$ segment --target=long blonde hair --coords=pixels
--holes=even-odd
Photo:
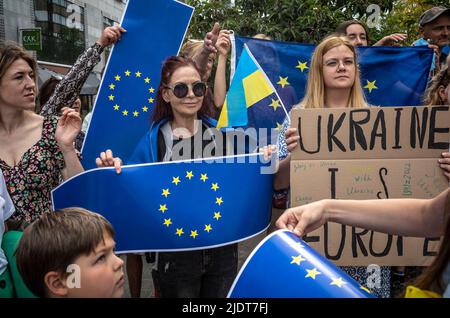
[[[359,67],[356,60],[356,53],[355,49],[345,37],[333,35],[326,38],[318,45],[314,51],[311,61],[311,65],[308,77],[306,93],[303,99],[298,106],[301,108],[323,108],[325,105],[325,90],[323,74],[323,57],[327,52],[336,47],[343,45],[349,48],[353,53],[355,61],[355,80],[351,89],[347,107],[352,108],[360,108],[369,106],[365,99],[364,93],[362,87],[361,87]]]
[[[445,103],[441,97],[438,92],[441,87],[445,88],[450,85],[450,68],[446,65],[443,69],[432,78],[424,95],[424,105],[428,106],[439,105],[450,104],[450,100]]]

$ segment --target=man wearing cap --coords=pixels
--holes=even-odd
[[[421,16],[419,21],[420,31],[422,38],[413,43],[414,46],[421,46],[426,45],[435,50],[431,71],[432,75],[433,75],[439,71],[441,64],[445,63],[446,59],[450,52],[450,8],[446,8],[441,6],[434,7],[424,12]]]

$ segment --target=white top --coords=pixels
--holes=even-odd
[[[0,169],[0,275],[5,271],[7,264],[6,257],[1,247],[2,240],[5,228],[4,223],[13,213],[15,210],[13,204],[7,191],[6,185],[4,179],[2,171]]]

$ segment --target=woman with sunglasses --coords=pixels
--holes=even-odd
[[[206,146],[210,147],[211,139],[217,133],[215,120],[209,117],[209,105],[212,99],[194,61],[188,58],[174,56],[169,58],[164,62],[161,74],[161,80],[157,93],[157,100],[152,116],[152,124],[150,129],[138,144],[128,164],[133,164],[191,159],[203,157],[202,153]],[[163,252],[157,253],[156,269],[152,274],[157,297],[225,297],[237,273],[238,252],[236,243],[221,247],[202,250],[182,252]],[[119,174],[121,162],[119,158],[114,158],[111,149],[101,153],[97,161],[98,167],[115,166]],[[235,150],[215,142],[213,153],[217,156],[224,154],[235,154]],[[205,138],[197,136],[202,142],[200,149],[196,149],[194,142],[194,137],[199,134]],[[184,153],[175,149],[190,149],[190,153]]]

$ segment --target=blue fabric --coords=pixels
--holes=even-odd
[[[156,123],[152,123],[152,124],[149,130],[140,140],[134,150],[130,158],[127,162],[128,165],[134,164],[149,163],[158,162],[158,133],[162,126],[168,122],[167,118]],[[217,125],[217,121],[211,118],[207,117],[202,117],[201,119],[203,123],[210,127],[214,127]]]
[[[111,222],[116,231],[117,252],[158,251],[170,251],[216,247],[245,239],[265,229],[270,222],[271,208],[272,175],[260,173],[266,165],[257,160],[258,154],[242,156],[242,163],[230,163],[225,160],[212,163],[202,159],[182,162],[153,163],[134,166],[123,166],[121,174],[117,174],[113,168],[93,169],[78,175],[62,184],[52,192],[54,209],[59,209],[74,206],[81,207],[100,213]],[[143,157],[152,155],[143,153]]]
[[[428,47],[429,43],[423,38],[421,38],[417,40],[411,45],[416,46],[424,46]],[[433,57],[431,66],[430,71],[436,70],[435,69],[436,59],[436,55],[433,51]],[[443,48],[442,47],[442,52],[447,56],[450,52],[450,45],[449,47],[448,45]],[[441,61],[441,63],[445,63],[445,59],[444,61]]]
[[[83,158],[82,163],[86,170],[95,168],[95,159],[99,153],[108,149],[112,149],[115,155],[127,162],[136,144],[149,128],[150,120],[150,115],[156,102],[156,95],[160,79],[161,64],[168,56],[177,55],[194,9],[178,1],[158,0],[152,1],[129,1],[121,24],[127,31],[112,50],[96,101],[82,151]]]
[[[447,265],[446,269],[443,274],[442,277],[442,279],[446,287],[445,288],[443,295],[444,298],[450,298],[450,261]]]

